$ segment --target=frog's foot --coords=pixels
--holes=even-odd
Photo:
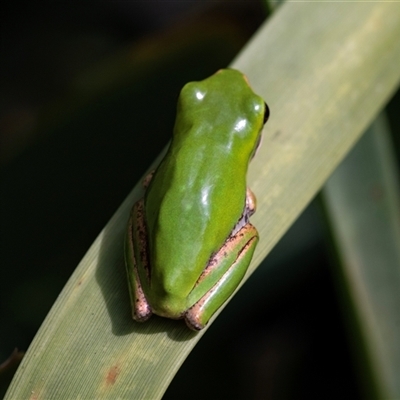
[[[184,316],[187,326],[193,330],[199,330],[203,329],[211,317],[234,292],[240,283],[244,276],[250,263],[254,250],[258,241],[258,233],[254,226],[249,223],[243,227],[234,235],[230,237],[227,241],[215,255],[197,282],[196,287],[200,287],[203,283],[206,288],[208,286],[206,281],[211,282],[217,278],[216,282],[185,314]]]
[[[132,291],[131,295],[132,317],[135,321],[143,322],[149,319],[152,315],[152,311],[150,306],[144,294],[143,290],[141,286],[140,281],[137,270],[134,270],[134,278],[132,281],[132,286],[130,286],[130,292]]]
[[[146,225],[144,221],[144,200],[141,199],[133,205],[129,221],[125,243],[125,260],[132,311],[132,316],[134,320],[141,322],[149,319],[152,314],[151,308],[144,294],[138,270],[140,269],[143,273],[140,275],[145,279],[149,277],[147,251],[146,250],[146,237],[147,239]]]

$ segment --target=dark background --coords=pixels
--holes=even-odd
[[[9,2],[1,15],[0,110],[1,210],[0,323],[0,363],[8,357],[15,347],[25,351],[61,289],[88,248],[136,182],[170,138],[178,93],[183,84],[191,80],[202,79],[228,64],[267,16],[267,10],[261,1],[207,1],[87,2],[83,4],[41,3],[24,5]],[[345,327],[332,276],[335,267],[318,199],[311,204],[263,264],[235,297],[192,352],[166,393],[165,398],[213,398],[314,399],[324,392],[324,398],[358,398],[362,397]],[[399,125],[399,93],[387,106],[398,155]],[[207,393],[192,391],[199,379],[206,383]],[[7,387],[9,376],[0,380],[0,396]]]

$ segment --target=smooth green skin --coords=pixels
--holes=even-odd
[[[248,221],[249,212],[246,208],[246,175],[249,163],[259,142],[266,111],[264,100],[253,92],[243,74],[236,70],[225,69],[200,82],[190,82],[183,87],[179,99],[173,138],[168,151],[151,180],[144,198],[144,219],[147,230],[146,239],[138,244],[130,241],[140,242],[141,238],[132,227],[127,239],[125,255],[133,307],[147,305],[151,310],[148,315],[133,315],[136,320],[146,320],[152,313],[171,318],[184,318],[186,312],[204,296],[212,294],[195,317],[196,322],[187,322],[192,329],[201,329],[212,315],[229,297],[236,288],[246,271],[258,239],[257,231]],[[199,278],[213,257],[218,257],[220,265],[199,284]],[[239,220],[252,229],[241,234],[242,240],[233,241],[231,234],[236,233]],[[144,265],[140,260],[140,254],[143,250],[147,254],[149,266]],[[219,251],[229,239],[233,244],[229,250]],[[243,260],[228,271],[242,252]],[[137,295],[139,285],[143,291],[144,298]],[[137,213],[133,212],[131,219],[138,219]]]

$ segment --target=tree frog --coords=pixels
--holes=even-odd
[[[256,210],[256,197],[246,185],[246,176],[248,165],[260,142],[262,128],[269,115],[269,110],[263,99],[253,92],[246,77],[239,71],[232,69],[223,69],[203,81],[187,83],[180,92],[172,140],[167,153],[156,170],[144,179],[145,196],[134,204],[129,220],[125,244],[125,262],[127,271],[133,318],[137,321],[145,321],[153,314],[174,319],[184,318],[189,328],[196,330],[203,329],[211,317],[233,293],[245,274],[258,241],[258,232],[248,219]]]

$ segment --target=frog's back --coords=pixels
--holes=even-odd
[[[264,101],[253,93],[242,74],[234,70],[224,70],[203,81],[189,83],[182,90],[178,105],[178,112],[174,130],[174,135],[169,151],[157,170],[146,194],[146,215],[149,237],[151,276],[159,287],[153,289],[166,294],[174,293],[174,287],[186,288],[180,292],[182,297],[187,296],[210,258],[223,244],[242,215],[245,206],[247,166],[256,146],[263,123]]]

